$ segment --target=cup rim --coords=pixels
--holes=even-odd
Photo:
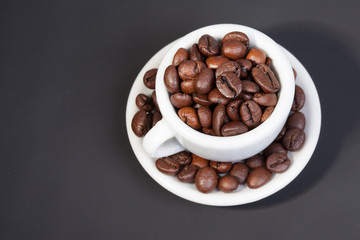
[[[285,54],[278,44],[268,36],[261,32],[253,28],[247,26],[235,24],[216,24],[203,27],[195,30],[178,39],[166,54],[162,60],[159,66],[156,78],[156,92],[158,104],[163,117],[170,127],[176,133],[175,138],[179,135],[187,139],[195,139],[200,142],[206,142],[207,146],[211,148],[218,148],[221,143],[221,150],[231,149],[240,143],[244,147],[249,147],[254,144],[254,141],[261,141],[262,136],[270,136],[274,126],[278,123],[280,116],[285,122],[290,110],[293,100],[295,89],[295,82],[291,66]],[[192,44],[197,43],[199,38],[204,34],[208,34],[217,38],[221,33],[221,39],[227,32],[240,31],[248,35],[251,47],[255,43],[256,47],[259,41],[268,48],[261,47],[268,55],[268,51],[276,53],[276,57],[272,55],[273,65],[279,66],[280,64],[281,68],[277,67],[272,68],[278,77],[281,87],[278,93],[278,102],[269,118],[258,126],[251,130],[245,133],[233,136],[216,136],[208,135],[192,128],[182,121],[179,117],[170,101],[170,97],[163,80],[165,69],[172,64],[173,57],[177,50],[182,47],[188,49]],[[177,139],[181,142],[181,139]]]

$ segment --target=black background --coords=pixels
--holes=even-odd
[[[360,41],[359,1],[238,1],[136,1],[124,0],[102,1],[69,0],[55,1],[0,1],[0,175],[0,239],[231,239],[360,239],[360,160],[358,156],[360,132],[359,92],[360,88]],[[197,28],[216,23],[234,23],[248,25],[264,32],[292,52],[306,67],[317,86],[322,106],[322,128],[318,146],[311,160],[305,169],[294,181],[281,191],[256,203],[233,207],[209,207],[186,201],[168,192],[155,182],[142,168],[133,154],[127,137],[125,125],[125,111],[128,94],[135,77],[150,57],[166,44]]]

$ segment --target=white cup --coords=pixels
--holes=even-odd
[[[158,69],[156,80],[156,92],[158,104],[163,118],[146,135],[143,140],[143,147],[150,157],[156,158],[170,155],[185,149],[197,155],[210,160],[226,162],[233,161],[239,161],[254,155],[260,152],[273,142],[281,130],[285,123],[289,114],[293,100],[295,85],[292,68],[282,49],[269,37],[255,29],[245,26],[233,24],[219,24],[205,27],[196,30],[179,39],[163,58]],[[224,137],[207,135],[191,128],[180,119],[170,101],[170,96],[164,84],[164,73],[166,68],[171,65],[174,55],[180,47],[188,49],[195,43],[197,43],[200,37],[205,34],[209,34],[219,40],[228,33],[233,31],[239,31],[247,34],[250,40],[250,48],[254,47],[262,49],[272,60],[272,68],[277,76],[281,86],[278,94],[278,102],[271,116],[264,122],[255,128],[245,133],[234,136],[230,136]]]

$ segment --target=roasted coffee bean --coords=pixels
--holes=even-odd
[[[164,83],[168,92],[173,93],[179,92],[180,88],[180,81],[178,73],[176,67],[172,65],[169,65],[166,69],[164,75]]]
[[[141,137],[145,136],[146,134],[150,129],[152,124],[152,115],[150,112],[149,114],[144,110],[139,110],[134,116],[132,120],[131,126],[133,131],[136,136]]]
[[[177,175],[176,177],[180,182],[189,183],[193,182],[195,178],[196,173],[198,169],[196,166],[192,165],[186,165]]]
[[[203,128],[209,128],[213,125],[211,125],[212,119],[212,112],[209,108],[204,106],[200,106],[197,111],[200,123]]]
[[[175,176],[180,170],[180,166],[178,162],[173,159],[169,157],[164,157],[156,160],[155,164],[158,170],[163,173],[168,175]]]
[[[230,61],[229,59],[223,56],[211,56],[206,59],[206,64],[208,68],[212,69],[216,69],[221,65],[226,62]]]
[[[263,154],[265,157],[266,158],[272,154],[275,153],[281,153],[286,155],[287,154],[287,150],[285,149],[284,148],[281,143],[277,142],[272,142],[274,143],[271,143],[268,147],[264,149]]]
[[[199,168],[203,168],[209,166],[209,160],[208,160],[197,155],[192,153],[192,160],[191,165],[197,166]]]
[[[189,126],[195,129],[200,129],[201,127],[200,122],[199,120],[195,109],[191,107],[184,107],[180,109],[179,108],[178,115],[182,121],[186,123]]]
[[[253,97],[254,96],[250,93],[244,92],[242,91],[239,96],[238,98],[243,100],[244,101],[251,100]]]
[[[188,79],[190,80],[185,80],[181,82],[181,89],[184,93],[191,94],[196,93],[196,80],[194,79]]]
[[[170,156],[168,156],[178,162],[180,166],[184,166],[190,164],[192,160],[191,154],[185,151],[181,151],[183,152],[179,152]]]
[[[155,82],[157,71],[157,69],[155,68],[153,69],[151,69],[146,72],[143,77],[143,82],[146,87],[150,89],[155,89]]]
[[[277,95],[273,93],[255,93],[252,99],[254,101],[260,105],[265,106],[275,106],[277,103]]]
[[[235,177],[228,175],[224,175],[226,176],[221,177],[219,181],[218,186],[219,190],[223,192],[228,193],[232,192],[236,190],[238,186],[238,183]]]
[[[195,176],[195,185],[198,190],[203,193],[209,193],[213,191],[216,187],[218,183],[218,176],[216,172],[213,168],[209,167],[205,167],[198,170]]]
[[[189,60],[189,51],[183,48],[179,48],[175,54],[173,60],[172,65],[177,66],[182,62],[186,60]]]
[[[199,49],[202,54],[206,56],[211,56],[218,55],[218,54],[220,50],[220,45],[218,41],[213,37],[207,34],[201,36],[198,43]]]
[[[289,116],[286,123],[286,127],[287,129],[298,128],[302,130],[304,130],[306,123],[306,119],[303,113],[301,112],[295,112]]]
[[[225,72],[216,78],[216,85],[219,90],[221,94],[227,98],[236,98],[241,93],[242,89],[242,84],[240,78],[235,74],[231,72]]]
[[[284,172],[288,169],[290,165],[290,161],[287,155],[282,153],[274,153],[267,157],[266,162],[266,168],[271,172],[276,173],[280,173]]]
[[[179,77],[183,80],[190,80],[195,79],[195,77],[199,74],[202,69],[206,67],[206,66],[203,62],[196,60],[185,60],[179,64],[178,71]]]
[[[247,181],[247,183],[248,187],[253,189],[258,188],[266,184],[271,179],[272,175],[272,173],[265,168],[263,167],[258,167],[257,169],[256,167],[253,171],[252,170],[248,176]]]
[[[199,94],[195,93],[194,95],[193,93],[193,101],[197,104],[199,104],[205,106],[209,106],[213,104],[213,103],[209,101],[208,96],[209,95],[203,94]]]
[[[295,69],[293,68],[292,68],[295,81],[297,77],[297,73]]]
[[[209,92],[208,96],[208,100],[212,103],[225,105],[231,100],[227,98],[222,94],[221,94],[218,88],[215,88]]]
[[[260,92],[260,87],[255,82],[248,80],[242,80],[242,91],[250,93],[256,93]]]
[[[282,140],[282,143],[285,148],[286,149],[290,151],[297,151],[301,149],[305,141],[305,134],[303,130],[296,128],[292,128],[294,129],[289,129],[284,136]]]
[[[192,96],[188,94],[184,93],[181,93],[179,92],[172,95],[171,94],[170,100],[173,106],[177,108],[181,108],[191,106],[193,103]]]
[[[138,108],[144,110],[148,112],[152,111],[154,107],[151,97],[147,96],[144,94],[138,94],[135,101]]]
[[[280,141],[286,133],[287,129],[286,130],[286,126],[283,126],[283,127],[278,135],[275,140],[276,141]]]
[[[211,128],[202,128],[202,132],[209,135],[214,136],[216,136],[215,131]]]
[[[216,78],[222,74],[222,73],[227,72],[232,72],[236,74],[239,78],[241,75],[241,71],[242,71],[239,63],[235,61],[229,61],[220,65],[216,70],[215,74],[215,78]]]
[[[236,31],[226,34],[223,38],[222,41],[223,44],[227,42],[234,41],[238,41],[243,43],[244,45],[245,43],[246,48],[249,48],[250,42],[248,36],[244,33]]]
[[[248,131],[248,127],[243,123],[239,121],[231,121],[229,122],[224,124],[221,129],[221,135],[224,136],[232,136],[244,133]]]
[[[237,41],[231,41],[223,43],[222,50],[222,54],[226,57],[232,60],[234,60],[242,58],[245,56],[247,49],[244,43]]]
[[[240,99],[236,99],[228,103],[226,107],[226,112],[229,118],[234,121],[239,121],[240,119],[239,109],[241,104],[244,101]]]
[[[155,110],[152,115],[152,127],[154,127],[158,121],[160,121],[162,118],[162,116],[160,112],[156,110]]]
[[[263,64],[259,64],[255,66],[257,67],[252,68],[251,74],[256,83],[257,83],[264,92],[269,93],[274,93],[278,91],[280,87],[280,84],[278,80],[273,72],[267,65]]]
[[[294,111],[298,111],[302,109],[305,103],[305,94],[302,88],[297,85],[295,87],[295,94],[293,104],[291,110]]]
[[[196,44],[193,44],[190,50],[190,60],[195,60],[193,61],[197,60],[203,62],[204,58],[202,54],[200,53],[199,49],[198,44],[194,43]]]
[[[220,104],[218,104],[215,108],[213,112],[212,126],[217,136],[221,136],[221,128],[223,125],[225,120],[226,114],[226,110],[224,105]]]
[[[249,169],[244,163],[240,162],[234,164],[233,165],[228,175],[235,177],[235,178],[239,184],[243,184],[245,183],[249,173]]]
[[[261,117],[262,113],[261,109],[257,103],[251,100],[248,100],[241,104],[240,109],[240,115],[242,122],[246,124],[249,127],[253,127],[257,126],[260,122]]]
[[[153,91],[152,94],[151,99],[152,97],[152,101],[154,105],[156,110],[159,111],[160,111],[158,104],[156,95],[156,91]]]
[[[238,62],[240,66],[241,70],[240,78],[244,78],[248,76],[248,72],[252,69],[252,62],[246,59],[237,59],[236,62]]]
[[[260,122],[261,123],[262,123],[268,119],[271,115],[275,108],[270,106],[271,107],[266,107],[261,117]]]
[[[245,165],[251,169],[254,169],[260,167],[265,167],[265,159],[263,155],[264,154],[257,154],[253,156],[246,159],[245,161]]]
[[[255,63],[256,64],[265,64],[266,60],[266,55],[264,51],[260,49],[256,48],[251,48],[246,57],[246,59],[251,61]]]
[[[269,57],[267,57],[265,64],[270,67],[270,66],[272,63],[272,59]]]
[[[197,79],[195,82],[195,88],[197,93],[202,94],[206,94],[210,92],[213,89],[215,81],[214,77],[214,73],[212,69],[207,68],[203,68],[197,77]]]
[[[226,173],[231,169],[232,165],[232,163],[230,162],[222,162],[214,161],[210,161],[209,166],[215,169],[217,173]]]

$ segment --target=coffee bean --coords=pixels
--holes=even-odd
[[[271,115],[275,108],[271,106],[270,107],[266,107],[261,117],[260,122],[261,123],[262,123],[268,119]]]
[[[218,88],[215,88],[209,92],[208,96],[208,100],[212,103],[220,104],[225,105],[231,100],[227,98],[222,94],[221,94]]]
[[[226,62],[231,61],[229,59],[223,56],[210,56],[212,57],[208,57],[206,60],[207,67],[211,69],[216,69],[222,64]]]
[[[244,101],[250,100],[254,97],[253,96],[251,93],[245,92],[242,91],[239,96],[238,98]]]
[[[138,94],[135,101],[138,108],[147,111],[145,112],[149,112],[153,110],[154,106],[152,102],[152,99],[144,94]]]
[[[199,49],[198,44],[194,43],[196,44],[193,44],[190,50],[190,60],[197,60],[203,62],[204,58],[202,54],[200,53]]]
[[[244,78],[248,76],[248,72],[252,69],[252,62],[246,59],[237,59],[236,62],[238,62],[240,66],[241,70],[240,78]]]
[[[269,56],[268,58],[267,56],[265,64],[270,67],[271,63],[272,65],[272,60]]]
[[[272,175],[272,173],[265,168],[263,167],[258,167],[257,169],[256,167],[253,171],[252,170],[248,176],[247,181],[247,183],[248,187],[253,189],[258,188],[266,184],[271,179]]]
[[[179,108],[178,115],[182,121],[186,123],[189,126],[195,129],[200,129],[201,127],[200,122],[199,120],[195,109],[191,107],[184,107],[180,109]]]
[[[246,59],[251,61],[255,63],[256,64],[265,64],[266,60],[266,55],[264,51],[260,49],[256,48],[251,48],[246,57]]]
[[[175,54],[173,60],[172,65],[177,66],[182,62],[186,60],[189,60],[189,51],[183,48],[179,48]]]
[[[141,137],[145,136],[146,134],[150,129],[152,124],[152,115],[150,112],[149,114],[144,110],[139,110],[134,116],[132,120],[131,126],[133,131],[136,136]]]
[[[220,45],[218,41],[213,37],[207,34],[206,34],[202,36],[201,36],[198,43],[199,49],[202,54],[206,56],[211,56],[218,55],[220,49]]]
[[[191,80],[195,78],[200,72],[202,69],[206,67],[206,66],[203,62],[196,60],[185,60],[179,64],[178,71],[179,77],[183,80]]]
[[[209,166],[209,160],[206,159],[199,156],[195,154],[192,154],[192,160],[191,164],[198,167],[199,168],[203,168]]]
[[[231,169],[232,165],[232,163],[230,162],[222,162],[214,161],[210,161],[209,166],[215,169],[217,173],[226,173]]]
[[[175,176],[180,170],[180,166],[178,162],[177,162],[173,159],[169,157],[164,157],[156,160],[155,164],[158,170],[163,173],[168,175]]]
[[[260,88],[259,85],[252,81],[248,80],[242,80],[242,91],[250,93],[256,93],[260,92]]]
[[[168,92],[173,93],[179,92],[180,88],[180,82],[178,73],[176,67],[172,65],[169,65],[166,69],[164,75],[164,83]]]
[[[277,103],[277,95],[273,93],[255,93],[252,99],[253,100],[260,105],[265,106],[275,106]]]
[[[195,93],[194,95],[193,93],[193,101],[197,104],[199,104],[205,106],[209,106],[213,104],[213,103],[209,101],[208,96],[209,95],[203,94],[199,94]]]
[[[190,164],[192,160],[191,154],[185,151],[181,151],[183,152],[179,152],[170,156],[168,156],[178,162],[180,166],[184,166]]]
[[[195,185],[198,190],[203,193],[209,193],[213,191],[216,187],[218,183],[218,176],[213,168],[209,167],[205,167],[198,170],[195,176]]]
[[[146,87],[150,89],[155,89],[155,82],[157,71],[157,69],[155,68],[153,69],[151,69],[146,72],[143,77],[143,82]]]
[[[271,143],[268,147],[264,149],[263,154],[266,158],[272,154],[275,153],[281,153],[286,155],[287,154],[287,150],[285,150],[281,143],[277,142],[272,142],[274,143]]]
[[[276,141],[280,141],[286,133],[287,129],[286,130],[286,126],[283,126],[283,127],[278,135],[275,140]]]
[[[173,106],[177,108],[181,108],[191,106],[193,103],[192,96],[188,94],[184,93],[181,93],[179,92],[172,95],[171,94],[170,100]]]
[[[154,105],[156,110],[159,111],[160,111],[158,104],[156,95],[156,91],[153,91],[152,94],[151,99],[152,97],[152,101]]]
[[[284,172],[288,169],[290,165],[290,161],[287,155],[282,153],[274,153],[267,157],[266,164],[266,168],[271,172],[276,173],[280,173]]]
[[[228,103],[226,107],[226,112],[229,118],[234,121],[239,121],[240,119],[239,109],[242,102],[244,102],[240,99],[237,99]]]
[[[228,193],[232,192],[236,190],[238,186],[238,183],[235,177],[228,175],[224,175],[226,176],[221,177],[219,181],[218,186],[219,190],[223,192]]]
[[[241,71],[242,71],[239,63],[235,61],[229,61],[220,65],[216,70],[215,74],[215,78],[216,78],[222,74],[222,73],[227,72],[232,72],[236,74],[239,78],[241,75]]]
[[[267,65],[263,64],[259,64],[255,66],[257,67],[252,68],[251,74],[256,83],[257,83],[264,92],[269,93],[274,93],[278,91],[280,87],[280,84],[278,80],[273,72]]]
[[[297,85],[295,87],[295,94],[294,99],[291,110],[294,111],[298,111],[302,109],[305,103],[305,94],[302,88]]]
[[[305,141],[305,134],[303,130],[296,128],[294,128],[287,131],[282,140],[282,143],[285,148],[286,149],[290,151],[297,151],[301,149]]]
[[[215,80],[214,77],[214,71],[208,68],[203,68],[197,77],[197,79],[195,83],[195,88],[197,93],[202,94],[206,94],[210,92],[213,89]]]
[[[212,112],[209,108],[204,106],[200,106],[197,111],[200,123],[203,128],[209,128],[211,127],[212,117]]]
[[[245,56],[247,49],[244,43],[237,41],[231,41],[223,43],[222,49],[221,49],[224,56],[232,60],[234,60],[242,58]]]
[[[251,100],[248,100],[241,104],[240,109],[240,116],[242,121],[249,127],[253,127],[257,126],[260,122],[261,117],[262,113],[261,109],[257,103]]]
[[[221,94],[227,98],[236,98],[241,93],[242,89],[242,84],[240,78],[235,74],[231,72],[225,72],[216,78],[216,85],[219,90]]]
[[[218,104],[215,108],[213,112],[212,126],[217,136],[221,136],[221,128],[224,123],[226,114],[226,110],[224,105],[220,104]]]
[[[250,42],[248,36],[244,33],[236,31],[226,34],[223,38],[222,41],[223,44],[227,42],[234,41],[238,41],[243,43],[244,45],[245,43],[246,48],[249,48]]]
[[[286,127],[287,129],[298,128],[302,130],[304,130],[306,124],[306,120],[304,114],[301,112],[295,112],[289,116],[287,121],[286,123]]]
[[[197,170],[198,170],[196,166],[192,165],[187,165],[177,174],[177,178],[180,182],[189,183],[194,181]]]
[[[214,136],[216,136],[215,131],[211,128],[202,128],[202,132],[209,135]]]
[[[257,154],[253,156],[246,159],[245,161],[245,165],[251,169],[254,169],[260,167],[265,167],[265,159],[263,155],[264,154]]]
[[[194,79],[188,79],[190,80],[185,80],[181,82],[181,89],[184,93],[191,94],[196,93],[196,80]]]
[[[232,136],[244,133],[248,131],[248,127],[246,125],[239,121],[230,121],[222,126],[221,131],[221,135],[224,136]]]
[[[243,184],[245,183],[249,173],[249,169],[244,163],[240,162],[234,164],[233,165],[228,175],[235,177],[235,178],[239,184]]]
[[[158,121],[160,121],[162,118],[162,116],[160,112],[156,110],[155,110],[153,114],[152,115],[152,127],[154,127]]]

